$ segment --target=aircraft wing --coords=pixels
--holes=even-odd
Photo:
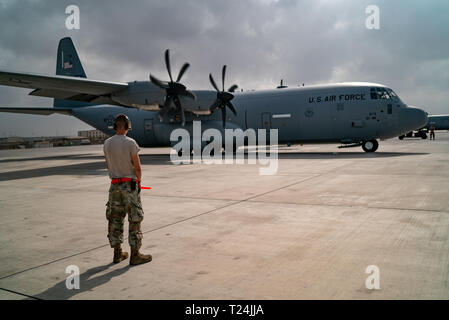
[[[79,77],[53,76],[34,74],[0,71],[0,85],[35,89],[29,95],[47,97],[61,99],[80,101],[99,104],[106,104],[121,105],[110,98],[111,94],[128,88],[128,84],[124,83],[93,80]]]
[[[0,107],[0,112],[15,113],[27,114],[46,115],[50,115],[55,113],[67,115],[72,115],[71,110],[72,109],[66,108],[55,108],[33,107]]]

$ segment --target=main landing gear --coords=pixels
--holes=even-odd
[[[377,140],[370,140],[362,142],[362,149],[366,152],[374,152],[378,149],[379,143],[378,144]]]
[[[374,152],[378,149],[379,144],[377,140],[373,139],[373,140],[362,141],[357,143],[349,144],[342,145],[337,148],[349,148],[358,147],[362,146],[362,148],[364,151],[369,153]]]

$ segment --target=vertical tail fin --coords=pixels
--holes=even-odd
[[[57,59],[56,71],[56,75],[70,76],[86,78],[86,75],[83,68],[75,48],[71,38],[67,37],[60,40],[58,48]]]
[[[84,70],[73,43],[71,37],[67,37],[60,40],[58,47],[57,56],[56,71],[56,75],[67,76],[79,77],[86,78],[86,74]],[[81,107],[90,105],[92,104],[86,103],[66,100],[58,99],[54,99],[53,106],[57,108],[59,107],[68,108]]]

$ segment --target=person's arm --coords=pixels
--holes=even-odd
[[[106,155],[106,146],[104,143],[103,147],[103,151],[106,165],[106,167],[109,171],[108,163]]]
[[[132,161],[134,169],[134,171],[138,181],[140,182],[141,180],[142,173],[140,160],[139,155],[140,154],[136,153],[132,156]]]

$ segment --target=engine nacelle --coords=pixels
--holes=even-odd
[[[165,91],[155,86],[149,81],[136,81],[128,83],[128,89],[115,93],[111,94],[111,99],[125,106],[148,110],[158,110],[161,108],[158,106],[164,103],[165,95]]]
[[[125,106],[137,108],[145,110],[160,110],[161,106],[164,104],[166,91],[154,85],[148,81],[136,81],[128,83],[128,89],[112,94],[111,99]],[[211,105],[215,102],[217,96],[215,91],[209,90],[200,90],[196,91],[191,91],[197,96],[195,100],[185,97],[180,97],[180,101],[185,111],[191,112],[200,115],[207,115],[211,113],[209,109]],[[176,107],[173,104],[172,107]]]

